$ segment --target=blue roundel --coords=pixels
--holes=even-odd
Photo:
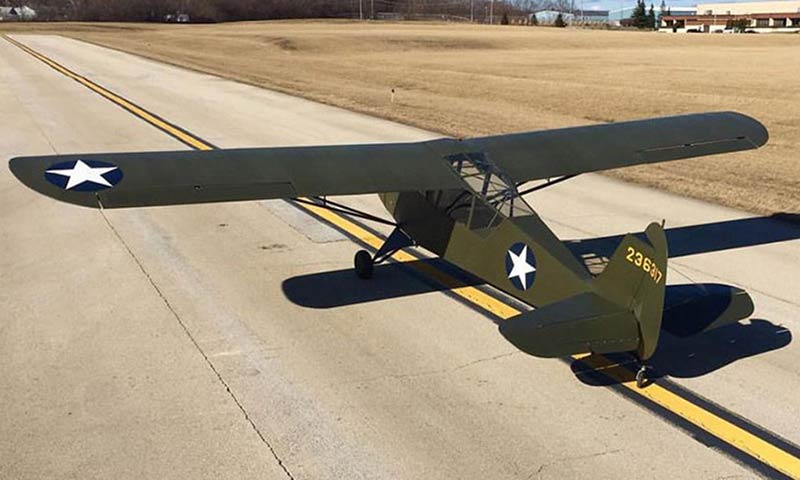
[[[534,283],[536,272],[536,261],[533,249],[524,243],[519,242],[512,245],[508,250],[505,259],[505,266],[507,277],[514,287],[520,290],[524,291],[530,288]]]
[[[78,159],[57,163],[49,167],[44,174],[46,180],[54,185],[65,190],[84,192],[94,192],[103,190],[113,187],[123,179],[123,171],[111,163],[99,161]]]

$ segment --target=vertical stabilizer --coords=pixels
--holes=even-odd
[[[657,347],[663,313],[667,268],[667,257],[668,253],[666,236],[662,226],[653,222],[646,228],[644,240],[632,235],[626,235],[620,243],[606,268],[595,280],[596,291],[600,295],[632,312],[638,323],[640,340],[638,350],[639,357],[644,360],[652,356]]]

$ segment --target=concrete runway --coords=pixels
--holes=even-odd
[[[0,304],[4,313],[0,329],[0,478],[635,478],[754,478],[771,474],[729,455],[612,387],[586,385],[562,361],[537,359],[518,352],[500,336],[492,320],[449,295],[434,291],[407,268],[381,267],[372,282],[359,281],[349,270],[357,246],[341,233],[281,201],[221,204],[98,212],[55,202],[26,189],[4,168],[0,170]],[[751,321],[688,341],[666,337],[656,364],[671,381],[789,442],[800,443],[800,351],[791,335],[800,331],[800,227],[591,175],[586,175],[530,196],[529,201],[562,238],[591,238],[641,230],[651,221],[664,218],[671,229],[670,283],[719,282],[742,286],[752,294],[757,308]],[[408,141],[434,137],[431,133],[54,36],[17,36],[16,40],[219,147]],[[187,147],[6,41],[0,41],[0,157],[56,153],[180,149]],[[383,210],[376,196],[346,198],[346,203],[378,214]],[[307,306],[313,301],[342,305],[329,308]]]

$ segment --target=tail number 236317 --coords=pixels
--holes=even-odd
[[[626,259],[633,264],[641,269],[648,274],[655,283],[660,283],[663,277],[663,274],[656,264],[651,259],[635,249],[629,246],[627,249]]]

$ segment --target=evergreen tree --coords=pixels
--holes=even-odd
[[[651,3],[647,16],[646,22],[646,27],[652,30],[656,29],[656,18],[653,4]]]
[[[509,19],[507,12],[503,12],[503,14],[501,20],[501,25],[509,25],[510,22]]]
[[[632,25],[637,28],[645,28],[647,24],[647,17],[646,8],[644,0],[637,0],[637,4],[634,10],[631,15]]]
[[[566,24],[561,13],[558,13],[553,26],[561,28],[566,27]]]

